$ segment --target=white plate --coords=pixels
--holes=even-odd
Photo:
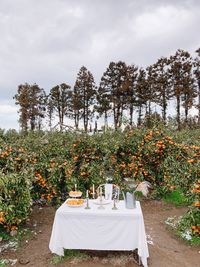
[[[85,204],[84,203],[79,205],[71,205],[66,203],[68,207],[73,207],[74,208],[81,207]]]
[[[80,197],[82,196],[82,192],[78,193],[80,194],[70,194],[69,192],[69,196],[73,198]]]
[[[99,199],[97,199],[93,201],[94,204],[99,205],[106,205],[111,203],[112,201],[111,200],[107,200],[103,199],[101,203]]]

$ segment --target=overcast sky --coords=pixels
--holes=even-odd
[[[187,50],[192,54],[200,45],[199,27],[200,23],[200,0],[68,0],[0,0],[0,124],[0,128],[8,129],[12,128],[19,129],[17,109],[14,102],[13,97],[17,90],[18,85],[27,82],[31,84],[36,83],[48,92],[52,87],[63,82],[73,85],[78,71],[83,64],[93,73],[97,84],[110,61],[122,60],[129,64],[135,64],[139,66],[146,66],[153,63],[160,57],[172,54],[179,48]]]

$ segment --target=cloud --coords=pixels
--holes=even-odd
[[[17,111],[18,111],[17,107],[9,104],[10,103],[2,102],[0,100],[0,128],[7,129],[17,129],[19,128],[18,123],[18,116]],[[2,126],[3,124],[3,128]]]
[[[27,82],[31,84],[36,83],[48,92],[50,88],[59,83],[66,82],[73,86],[78,72],[83,64],[93,73],[97,84],[110,61],[124,60],[129,64],[135,64],[139,66],[146,66],[153,63],[161,56],[167,56],[173,53],[179,48],[185,49],[192,53],[199,47],[198,25],[200,25],[200,0],[139,0],[78,0],[74,1],[68,0],[1,0],[0,15],[0,32],[1,36],[0,49],[0,88],[1,100],[8,101],[11,106],[15,103],[12,98],[16,92],[19,84]],[[5,127],[1,120],[0,127]]]
[[[2,117],[8,115],[12,115],[16,113],[17,111],[17,107],[9,105],[10,104],[1,104],[0,107],[0,116]]]

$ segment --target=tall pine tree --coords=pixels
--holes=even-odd
[[[54,87],[50,90],[49,98],[49,102],[51,105],[51,107],[52,111],[58,115],[59,123],[60,127],[60,131],[62,131],[63,130],[64,118],[69,113],[71,106],[72,95],[71,88],[68,84],[64,83],[61,84]]]
[[[167,113],[167,109],[169,101],[171,100],[173,96],[173,92],[172,88],[170,84],[169,75],[169,63],[167,58],[161,58],[157,60],[157,62],[153,65],[155,72],[155,77],[156,97],[156,102],[162,109],[162,118],[165,125],[166,123]]]
[[[95,102],[96,91],[96,87],[92,73],[84,66],[82,66],[77,76],[77,78],[74,87],[74,104],[73,109],[75,113],[76,123],[82,118],[83,120],[84,129],[87,133],[88,129],[89,120],[92,119],[93,113],[93,106]]]
[[[133,124],[133,115],[134,107],[136,104],[136,86],[138,73],[138,69],[136,66],[132,65],[131,66],[127,66],[127,69],[125,82],[126,90],[125,88],[126,94],[126,104],[127,108],[129,111],[129,123],[131,127]]]
[[[138,125],[139,127],[142,123],[142,111],[143,107],[147,105],[146,92],[148,90],[147,87],[146,72],[143,68],[140,68],[139,71],[137,79],[136,88],[136,105],[138,108]]]
[[[105,116],[107,116],[107,113],[110,109],[113,116],[114,120],[114,125],[115,129],[119,128],[121,126],[122,122],[123,113],[126,107],[127,77],[127,67],[125,63],[121,61],[117,62],[118,63],[112,62],[110,63],[107,69],[104,73],[101,79],[100,88],[99,90],[103,96],[104,101],[104,108]],[[109,103],[110,100],[110,105]]]
[[[194,61],[194,72],[196,79],[198,91],[197,94],[198,98],[196,108],[197,106],[198,112],[198,124],[200,124],[200,48],[196,50],[197,56]]]
[[[17,94],[13,97],[16,101],[15,103],[20,106],[19,111],[20,116],[19,121],[21,128],[23,131],[27,131],[29,129],[32,131],[36,129],[41,127],[41,120],[44,116],[45,108],[45,93],[43,89],[41,88],[36,84],[30,85],[27,83],[23,84],[18,86]]]
[[[191,73],[192,73],[191,58],[190,54],[186,51],[178,49],[175,55],[169,57],[170,67],[169,71],[170,77],[170,81],[172,85],[173,90],[173,94],[176,100],[177,122],[178,128],[180,131],[181,127],[181,105],[182,103],[185,110],[185,119],[187,123],[187,120],[188,112],[192,105],[194,98],[195,93],[193,85],[193,81]]]

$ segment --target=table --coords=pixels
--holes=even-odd
[[[112,210],[113,204],[111,203],[103,206],[106,208],[101,211],[94,202],[94,200],[90,200],[90,205],[91,209],[87,210],[84,205],[83,207],[68,207],[66,203],[63,203],[56,212],[53,225],[49,246],[51,252],[61,256],[64,256],[64,249],[103,250],[133,251],[133,250],[138,249],[138,254],[144,266],[147,267],[147,259],[149,255],[142,212],[139,201],[136,202],[136,209],[126,209],[124,200],[117,203],[118,210]]]

